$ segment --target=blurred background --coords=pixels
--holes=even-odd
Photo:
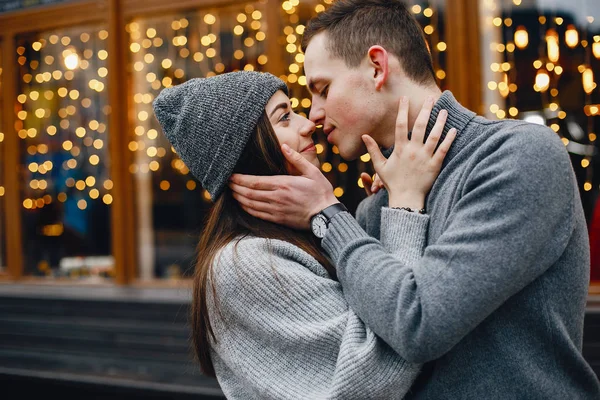
[[[24,395],[52,391],[65,396],[172,398],[221,398],[217,382],[200,375],[191,357],[187,325],[190,279],[196,257],[195,248],[211,200],[170,146],[153,115],[151,102],[162,89],[192,79],[238,70],[268,71],[286,80],[296,112],[308,114],[311,103],[306,87],[300,43],[306,21],[329,6],[331,0],[183,0],[172,3],[161,0],[0,0],[0,320],[0,381]],[[576,173],[588,223],[592,253],[591,283],[583,354],[600,373],[600,164],[597,135],[600,130],[600,97],[596,82],[600,74],[600,9],[597,0],[412,0],[407,2],[426,35],[440,88],[451,90],[463,105],[491,119],[515,118],[549,126],[563,140]],[[346,163],[320,132],[315,136],[323,172],[335,187],[335,195],[353,212],[365,195],[359,179],[360,172],[373,172],[368,154]]]

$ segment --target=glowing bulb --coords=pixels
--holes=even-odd
[[[79,58],[77,54],[75,53],[69,53],[64,59],[65,66],[70,70],[74,70],[79,64]]]
[[[549,87],[550,82],[550,78],[548,74],[545,70],[541,69],[537,73],[535,81],[534,89],[539,92],[545,92]]]
[[[567,45],[571,48],[572,48],[576,47],[579,41],[579,35],[577,30],[576,30],[574,25],[569,25],[565,34],[565,41]]]
[[[584,72],[582,74],[582,81],[584,90],[586,94],[590,94],[596,87],[594,80],[593,72],[591,68],[586,68]]]
[[[548,56],[549,60],[556,63],[559,59],[560,54],[558,36],[557,32],[553,29],[549,29],[547,32],[546,37]]]
[[[524,27],[523,26],[519,26],[516,30],[514,36],[514,41],[516,45],[519,49],[523,49],[527,47],[529,38],[528,37],[528,33]]]
[[[593,42],[592,49],[593,53],[596,58],[600,59],[600,42],[595,42],[594,44]]]

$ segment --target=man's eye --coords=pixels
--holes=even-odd
[[[290,120],[289,116],[290,118],[290,114],[289,112],[284,114],[283,114],[281,118],[280,117],[280,122],[283,121],[288,121]]]

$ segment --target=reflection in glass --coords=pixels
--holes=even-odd
[[[600,75],[600,11],[595,0],[577,0],[574,4],[543,0],[514,0],[510,1],[490,0],[480,0],[480,11],[482,15],[482,42],[485,111],[488,117],[501,119],[514,118],[547,125],[559,135],[570,155],[578,180],[586,215],[590,220],[598,195],[600,176],[593,171],[600,171],[597,135],[599,129],[600,99],[597,88],[597,80]]]
[[[106,89],[108,52],[106,52],[108,32],[100,27],[85,27],[17,36],[18,86],[16,131],[20,139],[21,181],[24,270],[25,275],[64,277],[108,278],[114,276],[114,265],[110,252],[110,211],[112,182],[109,175],[107,119],[110,111]]]

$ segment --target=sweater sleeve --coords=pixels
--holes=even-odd
[[[380,229],[382,224],[380,224],[382,208],[388,206],[388,192],[383,188],[378,191],[378,192],[367,197],[360,202],[356,211],[356,219],[363,230],[369,234],[369,236],[373,237],[379,240],[381,235]]]
[[[222,251],[215,265],[213,277],[216,298],[208,302],[216,338],[211,353],[219,381],[226,396],[233,399],[401,399],[407,393],[419,371],[419,366],[405,361],[367,327],[348,306],[339,283],[329,278],[324,268],[306,253],[287,243],[275,240],[255,239],[244,239],[235,246],[229,245]]]
[[[333,218],[322,245],[337,266],[338,276],[350,305],[369,326],[403,357],[413,362],[427,362],[441,357],[504,302],[547,270],[563,253],[573,229],[573,208],[578,194],[574,189],[574,179],[568,156],[559,140],[533,140],[532,135],[521,134],[521,138],[500,143],[470,171],[461,194],[444,224],[445,228],[435,243],[429,243],[422,258],[413,262],[399,260],[388,253],[378,241],[368,236],[348,213],[340,213]],[[397,229],[395,219],[382,217],[382,231]]]
[[[403,264],[412,264],[417,262],[423,255],[426,243],[426,237],[429,219],[429,215],[416,213],[384,207],[381,210],[381,243],[386,250],[393,255]]]

